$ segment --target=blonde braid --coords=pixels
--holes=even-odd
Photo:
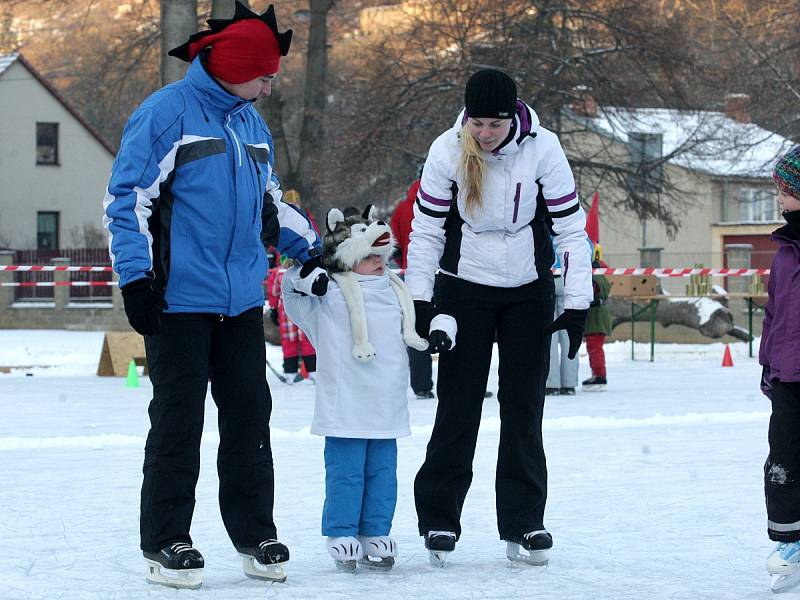
[[[460,140],[460,169],[463,173],[466,186],[466,211],[469,216],[473,216],[475,210],[482,208],[482,197],[485,163],[482,151],[477,141],[464,125],[461,131]]]

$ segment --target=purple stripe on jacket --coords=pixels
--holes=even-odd
[[[531,122],[529,116],[529,112],[527,107],[522,100],[517,100],[517,114],[519,118],[520,122],[520,134],[527,135],[531,130]]]
[[[419,194],[422,199],[432,204],[440,206],[447,206],[449,207],[451,203],[451,199],[441,199],[431,196],[424,191],[421,187],[419,190]]]
[[[575,190],[569,194],[559,198],[553,199],[546,199],[546,203],[548,207],[558,206],[564,204],[573,200],[578,196]]]

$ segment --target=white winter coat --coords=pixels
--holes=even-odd
[[[431,300],[436,269],[474,283],[507,288],[520,286],[535,280],[552,265],[550,233],[546,228],[545,219],[552,219],[552,242],[561,261],[565,286],[564,308],[587,309],[593,299],[591,277],[591,256],[585,231],[585,215],[578,199],[573,176],[564,152],[555,134],[540,126],[535,112],[522,101],[518,101],[514,124],[514,138],[499,151],[484,153],[485,167],[482,208],[470,216],[465,209],[465,184],[459,168],[460,146],[459,138],[465,118],[463,111],[453,127],[439,136],[432,144],[425,164],[415,205],[405,282],[414,299]],[[538,224],[533,223],[539,209]]]
[[[315,406],[311,432],[317,435],[347,438],[388,439],[410,435],[407,390],[409,374],[408,359],[401,329],[402,316],[400,306],[387,274],[380,276],[355,275],[359,280],[363,293],[369,340],[377,351],[377,356],[369,362],[358,362],[351,353],[353,342],[348,309],[341,291],[335,281],[331,280],[325,297],[304,296],[294,290],[294,283],[299,277],[299,268],[292,268],[285,274],[282,284],[284,306],[288,317],[305,332],[316,349],[317,363]]]

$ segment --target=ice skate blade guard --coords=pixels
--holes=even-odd
[[[145,558],[148,568],[146,579],[148,583],[158,585],[180,589],[199,589],[202,585],[202,577],[203,569],[186,569],[176,570],[163,568],[160,563]]]
[[[264,565],[256,561],[252,556],[239,553],[243,560],[243,570],[246,576],[255,579],[282,583],[286,581],[287,577],[283,568],[283,563]]]
[[[513,562],[517,562],[527,564],[533,566],[546,566],[549,560],[548,555],[548,550],[536,550],[528,552],[523,550],[520,545],[513,542],[507,542],[506,554],[508,559]]]

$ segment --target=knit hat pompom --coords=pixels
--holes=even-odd
[[[793,148],[784,155],[778,162],[773,170],[772,177],[780,191],[800,201],[800,145]]]
[[[485,118],[506,119],[513,118],[516,110],[517,92],[516,84],[510,76],[500,71],[493,69],[484,69],[473,74],[469,79],[466,85],[464,97],[467,116],[473,118]]]

